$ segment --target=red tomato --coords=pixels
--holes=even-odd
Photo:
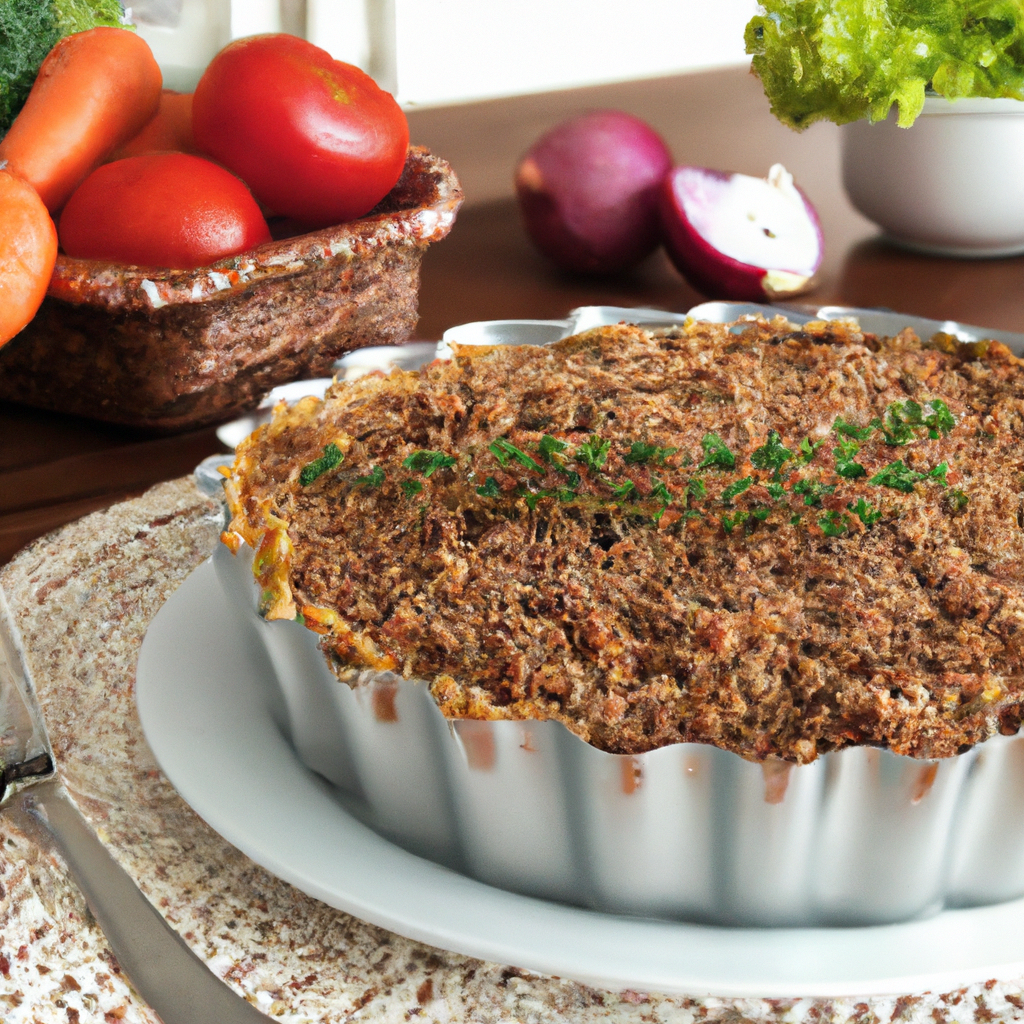
[[[266,221],[244,183],[228,171],[200,157],[179,153],[160,153],[132,157],[101,166],[90,175],[74,193],[63,210],[58,228],[61,245],[68,255],[145,266],[191,269],[242,252],[271,239]]]
[[[265,207],[313,226],[325,226],[360,217],[370,211],[396,183],[404,166],[408,147],[408,126],[404,115],[392,96],[356,67],[335,60],[324,50],[295,36],[269,34],[236,40],[215,55],[196,88],[193,104],[193,130],[198,146],[244,179]]]

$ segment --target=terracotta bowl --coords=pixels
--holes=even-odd
[[[330,376],[333,363],[345,352],[368,345],[399,344],[408,339],[416,324],[420,262],[427,245],[448,235],[464,195],[448,163],[414,146],[398,184],[372,213],[356,221],[269,243],[210,266],[187,271],[139,267],[59,256],[46,300],[30,325],[0,350],[0,399],[161,431],[181,431],[228,419],[255,407],[270,388],[298,378]]]

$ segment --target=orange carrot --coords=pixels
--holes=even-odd
[[[161,94],[158,111],[137,135],[111,153],[106,160],[110,161],[158,152],[174,151],[195,154],[200,154],[192,133],[192,94],[165,90]]]
[[[112,149],[136,135],[157,111],[163,76],[147,43],[134,32],[115,27],[97,27],[62,38],[44,60],[29,97],[0,144],[0,160],[7,159],[9,169],[33,186],[51,213],[60,210],[73,191]]]
[[[41,199],[32,187],[7,171],[0,168],[0,222],[3,226],[0,236],[0,345],[4,344],[25,327],[35,314],[45,296],[57,256],[57,235],[55,227]]]

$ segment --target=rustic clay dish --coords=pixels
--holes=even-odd
[[[113,422],[168,431],[182,430],[228,419],[254,407],[272,387],[297,378],[330,375],[333,362],[346,352],[368,345],[398,344],[408,339],[416,323],[420,261],[426,246],[448,234],[464,195],[449,165],[422,148],[412,147],[402,178],[373,212],[357,221],[270,243],[210,266],[187,271],[138,267],[59,256],[45,303],[29,326],[0,350],[0,398]]]

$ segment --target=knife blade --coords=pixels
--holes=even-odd
[[[107,850],[78,811],[56,773],[53,755],[6,595],[0,587],[0,815],[10,808],[29,813],[45,828],[83,894],[120,965],[136,990],[166,1024],[266,1024],[267,1018],[217,978],[161,916]]]

